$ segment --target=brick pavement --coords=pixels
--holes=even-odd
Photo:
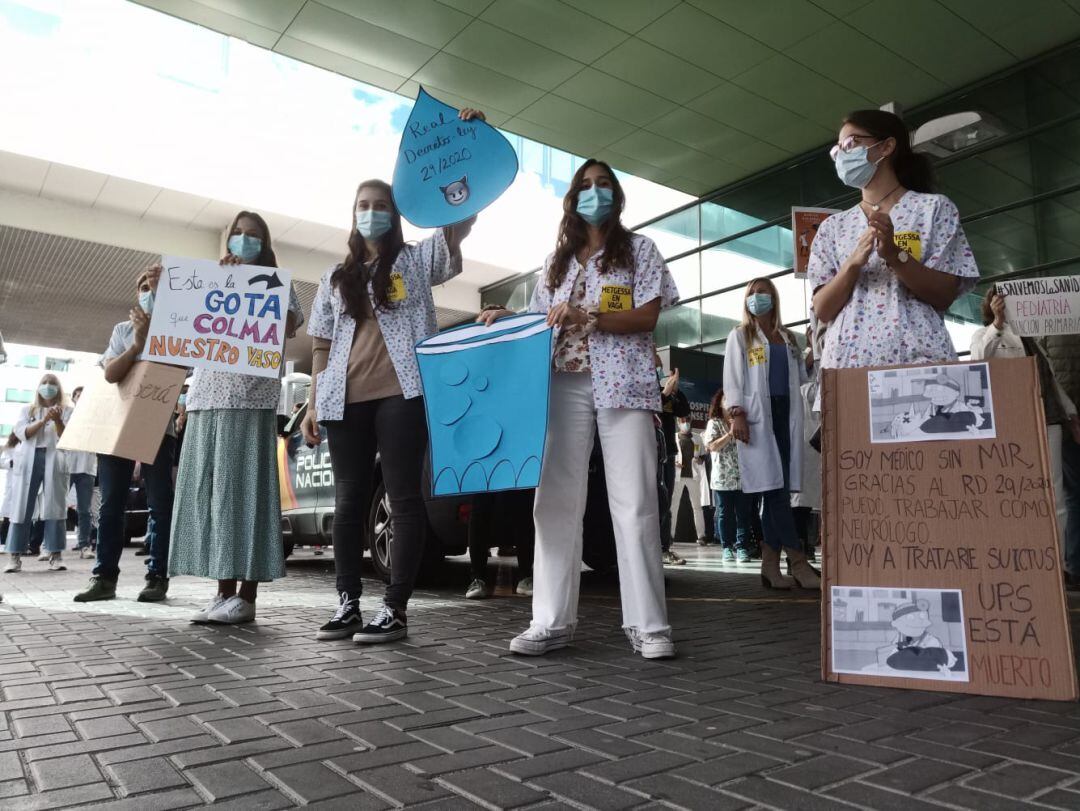
[[[22,575],[0,577],[0,809],[83,807],[150,810],[212,805],[223,808],[474,808],[915,809],[1080,808],[1080,706],[833,685],[818,681],[818,604],[806,595],[763,592],[752,567],[723,572],[712,555],[683,547],[692,564],[667,571],[671,615],[681,656],[672,662],[646,662],[632,655],[618,628],[618,598],[612,581],[589,577],[583,590],[582,620],[574,647],[534,660],[508,656],[506,642],[528,622],[528,600],[509,596],[474,603],[459,599],[469,575],[464,560],[448,561],[437,585],[426,584],[412,604],[408,642],[377,648],[314,641],[313,630],[327,618],[332,597],[332,562],[302,550],[290,561],[288,578],[262,590],[257,625],[233,628],[189,625],[186,617],[208,597],[207,585],[184,577],[174,582],[167,605],[137,604],[139,560],[126,551],[119,600],[78,606],[69,599],[85,582],[90,561],[68,561],[73,571],[51,574],[29,560]],[[381,585],[368,581],[364,611],[374,608]]]

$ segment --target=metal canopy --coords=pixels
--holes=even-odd
[[[914,0],[901,4],[875,0],[481,0],[135,0],[145,5],[311,64],[414,98],[420,84],[450,104],[484,108],[493,124],[580,155],[602,157],[624,170],[698,196],[829,141],[845,111],[894,101],[908,108],[1080,36],[1080,0]]]

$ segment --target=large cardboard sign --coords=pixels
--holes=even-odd
[[[840,209],[804,207],[793,207],[791,217],[791,227],[793,239],[794,271],[794,278],[805,279],[807,276],[807,269],[811,253],[813,241],[816,236],[820,224],[832,214],[839,213]]]
[[[1005,281],[997,283],[997,291],[1005,296],[1006,310],[1006,320],[1020,336],[1035,337],[1080,333],[1080,276],[1065,276]]]
[[[187,371],[178,367],[138,361],[120,384],[107,383],[102,372],[85,388],[57,445],[59,449],[102,453],[148,463],[154,461],[175,408]]]
[[[429,228],[451,225],[470,218],[496,200],[514,182],[518,169],[517,154],[508,140],[495,128],[480,119],[464,121],[459,118],[458,110],[437,100],[421,88],[402,135],[392,183],[395,203],[402,216],[418,227]]]
[[[223,266],[216,261],[162,256],[162,276],[157,289],[146,347],[140,359],[240,374],[278,378],[281,373],[292,274],[287,270],[246,265]]]
[[[915,368],[822,370],[823,534],[822,671],[828,681],[1030,698],[1075,700],[1078,690],[1062,575],[1047,439],[1037,371],[1033,358],[989,361],[986,406],[996,425],[996,436],[984,437],[976,429],[957,438],[913,443],[902,437],[884,443],[872,440],[872,425],[888,423],[874,412],[893,392],[870,393],[871,380],[893,371],[901,382],[917,378],[939,381],[944,374],[976,384],[978,363]],[[906,413],[906,403],[894,402],[897,414]]]
[[[420,342],[416,349],[428,420],[433,496],[535,488],[539,485],[547,427],[553,333],[544,315],[528,314],[504,318],[492,326],[470,325],[448,330]]]

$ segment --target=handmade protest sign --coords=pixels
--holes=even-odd
[[[1080,276],[1064,276],[997,282],[997,291],[1005,297],[1006,320],[1019,335],[1031,337],[1080,333]]]
[[[286,270],[246,265],[221,266],[217,261],[163,256],[161,277],[158,285],[146,346],[141,358],[190,367],[198,367],[233,373],[276,378],[280,376],[285,338],[285,322],[289,304],[291,273]]]
[[[394,201],[400,213],[411,223],[422,228],[447,226],[468,219],[492,203],[511,185],[518,171],[517,155],[509,141],[493,127],[480,119],[461,120],[456,109],[439,101],[420,88],[416,102],[403,131],[392,183]]]
[[[886,444],[870,441],[875,417],[869,381],[887,371],[906,379],[956,370],[975,376],[970,364],[864,369],[823,370],[822,401],[823,532],[822,671],[829,681],[1031,698],[1074,700],[1078,690],[1063,582],[1047,436],[1035,361],[1026,357],[987,363],[996,434],[913,444],[903,437]]]
[[[186,374],[184,368],[140,361],[134,364],[125,378],[118,384],[107,383],[102,372],[86,387],[56,447],[64,450],[84,451],[106,454],[147,463],[154,461],[175,408]]]
[[[813,242],[820,224],[831,215],[840,211],[840,209],[805,207],[793,207],[791,215],[791,228],[793,240],[794,270],[794,278],[805,279]]]
[[[544,315],[529,314],[504,318],[491,327],[470,325],[445,331],[420,342],[416,348],[428,421],[433,496],[534,488],[539,484],[547,425],[553,333]]]

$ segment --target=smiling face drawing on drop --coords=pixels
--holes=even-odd
[[[469,198],[470,192],[466,175],[459,180],[454,181],[447,185],[439,187],[447,203],[453,206],[461,205]]]

